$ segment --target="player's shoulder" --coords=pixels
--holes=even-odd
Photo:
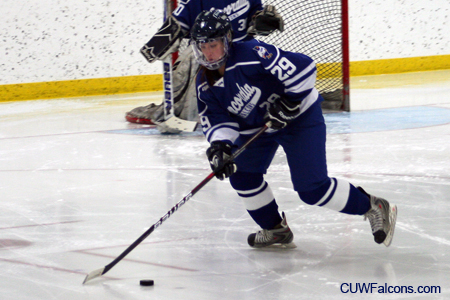
[[[241,42],[234,43],[233,48],[233,58],[234,62],[252,62],[260,64],[264,67],[270,65],[273,61],[277,59],[279,52],[278,48],[274,46],[260,41],[255,39],[250,40]]]
[[[305,54],[297,52],[287,51],[270,44],[265,43],[260,41],[256,41],[259,42],[251,50],[255,51],[257,56],[259,56],[264,65],[269,66],[273,66],[272,62],[276,62],[282,58],[283,64],[287,61],[291,61],[300,66],[306,67],[307,66],[314,62],[312,58]]]
[[[252,50],[256,53],[257,53],[261,46],[271,50],[275,50],[276,46],[268,44],[254,38],[251,38],[251,39],[234,43],[235,48],[239,49],[239,51],[248,51]]]
[[[282,64],[281,68],[285,68],[289,65],[295,65],[295,69],[301,70],[310,67],[314,67],[315,63],[312,58],[304,54],[295,52],[286,51],[275,46],[255,39],[253,39],[248,41],[235,43],[235,59],[239,62],[253,62],[253,64],[260,64],[264,69],[269,70],[273,68],[278,68],[277,65]]]
[[[197,92],[199,93],[203,93],[207,91],[208,91],[209,87],[206,77],[204,74],[205,70],[201,68],[197,74],[196,76],[196,80]]]
[[[275,46],[259,41],[255,39],[251,39],[247,41],[237,42],[233,44],[234,50],[236,56],[241,57],[249,58],[258,60],[263,59],[270,59],[276,54],[277,50]]]

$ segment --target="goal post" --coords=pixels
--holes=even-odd
[[[284,20],[285,24],[283,33],[277,31],[266,37],[258,38],[284,50],[306,54],[316,62],[318,71],[316,87],[325,100],[321,106],[326,110],[340,110],[349,111],[349,55],[348,32],[348,0],[263,0],[263,5],[273,4]]]

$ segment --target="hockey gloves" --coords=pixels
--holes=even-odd
[[[284,29],[284,22],[282,18],[273,5],[266,5],[262,11],[258,11],[253,15],[252,20],[249,27],[247,31],[248,34],[266,36],[278,29],[281,33]]]
[[[157,60],[163,60],[170,54],[176,51],[180,44],[181,40],[187,33],[181,27],[178,21],[172,16],[170,16],[159,30],[140,50],[141,54],[145,57],[147,61],[151,63]]]
[[[206,152],[211,168],[215,175],[220,181],[232,175],[237,171],[237,167],[234,161],[228,161],[232,153],[232,147],[228,143],[221,141],[213,141]]]
[[[278,98],[272,103],[264,117],[264,120],[268,127],[277,130],[284,128],[296,118],[301,114],[300,106],[300,102],[293,102],[282,98]]]

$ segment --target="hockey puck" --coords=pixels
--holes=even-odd
[[[153,286],[154,284],[154,280],[140,280],[140,285],[143,286]]]

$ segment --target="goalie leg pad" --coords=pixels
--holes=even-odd
[[[175,107],[175,115],[182,119],[192,121],[199,121],[195,81],[199,66],[199,65],[192,51],[192,47],[189,47],[181,53],[182,58],[177,66],[173,68],[174,97]]]
[[[196,76],[199,66],[193,54],[191,46],[182,51],[180,54],[172,69],[173,73],[173,85],[174,111],[175,115],[181,119],[191,121],[199,121],[196,92],[195,81]],[[164,121],[164,105],[162,104],[156,105],[152,103],[151,105],[137,107],[126,113],[126,120],[132,123],[149,124],[156,124]]]

